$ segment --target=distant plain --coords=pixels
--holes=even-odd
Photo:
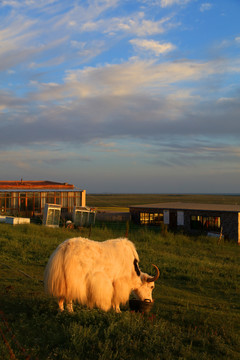
[[[165,202],[179,202],[202,203],[223,204],[227,204],[240,205],[240,195],[214,194],[86,194],[86,201],[88,206],[97,208],[98,210],[113,211],[128,211],[129,206],[136,205],[149,204]]]

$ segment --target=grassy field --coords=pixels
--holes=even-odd
[[[127,208],[132,205],[137,205],[157,203],[164,202],[192,202],[197,203],[230,204],[240,204],[240,196],[236,195],[205,195],[191,194],[187,195],[171,194],[87,194],[86,198],[87,205],[91,207],[102,208],[106,207],[107,208],[111,207],[113,209],[118,207],[123,208]]]
[[[6,224],[0,224],[0,330],[0,359],[10,359],[10,349],[18,360],[25,359],[29,356],[33,359],[96,359],[142,359],[146,360],[175,359],[240,359],[240,247],[235,244],[222,242],[218,244],[217,239],[202,237],[187,237],[181,234],[161,234],[160,230],[134,227],[129,229],[129,237],[136,245],[140,258],[140,265],[143,270],[151,274],[153,262],[159,266],[161,274],[154,291],[155,304],[151,314],[132,313],[125,305],[120,315],[113,312],[105,313],[96,309],[90,310],[76,304],[74,314],[58,313],[55,300],[44,295],[42,280],[45,266],[50,255],[57,245],[69,237],[90,235],[89,229],[78,230],[54,229],[38,225],[19,225],[14,227]],[[125,224],[97,224],[91,231],[91,238],[100,241],[125,235]]]

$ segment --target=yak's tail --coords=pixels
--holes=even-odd
[[[66,248],[66,244],[62,243],[57,248],[53,253],[50,258],[45,269],[44,276],[44,284],[45,292],[53,296],[58,297],[66,297],[67,289],[65,273],[64,266],[64,261]]]

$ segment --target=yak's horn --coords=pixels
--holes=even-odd
[[[147,280],[147,282],[152,282],[156,281],[159,277],[160,276],[160,272],[157,266],[153,264],[152,265],[154,268],[155,266],[156,272],[155,276],[151,277],[150,276]]]

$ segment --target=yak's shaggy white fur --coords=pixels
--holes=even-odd
[[[152,290],[154,286],[154,282],[149,282],[149,275],[140,272],[137,276],[134,260],[138,262],[139,258],[137,252],[133,243],[126,239],[121,238],[99,242],[80,237],[69,239],[60,244],[51,256],[46,267],[44,275],[44,281],[45,291],[58,299],[60,310],[64,310],[64,301],[66,302],[68,311],[72,311],[72,299],[91,308],[97,307],[107,312],[112,306],[116,311],[120,311],[120,304],[124,304],[128,301],[130,293],[132,289],[141,300],[147,298],[152,300]]]

